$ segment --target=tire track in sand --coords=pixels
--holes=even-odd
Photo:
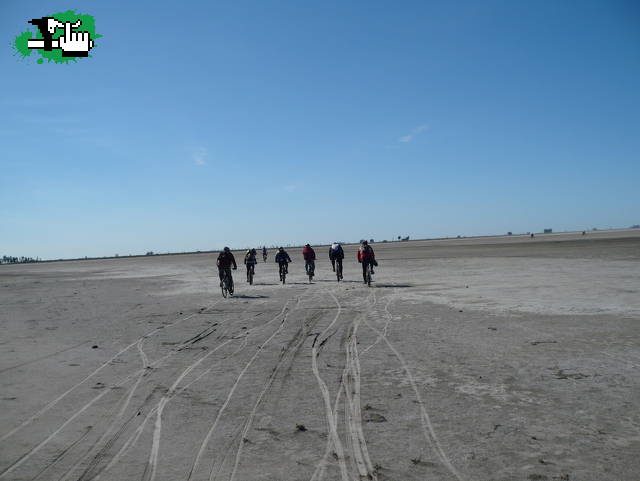
[[[422,430],[427,442],[431,445],[439,459],[443,464],[455,477],[459,481],[463,481],[462,477],[446,455],[435,432],[425,405],[414,378],[404,358],[388,339],[384,333],[371,324],[366,318],[363,318],[365,324],[384,341],[387,346],[393,353],[405,372],[406,380],[410,383],[420,407]]]
[[[323,345],[327,338],[325,336],[328,331],[335,325],[342,311],[342,307],[336,296],[332,293],[330,293],[338,308],[336,315],[329,325],[317,336],[312,345],[312,369],[322,395],[325,411],[325,415],[329,429],[327,444],[327,448],[330,442],[333,445],[337,458],[342,481],[349,481],[345,459],[344,450],[337,431],[337,418],[334,414],[331,404],[330,394],[326,384],[320,375],[317,362],[318,354],[317,347]],[[317,343],[318,338],[323,338],[321,342]],[[339,389],[337,396],[339,396]]]
[[[334,445],[332,436],[328,436],[325,448],[325,451],[321,459],[318,463],[311,478],[311,481],[321,481],[325,476],[331,449]],[[338,418],[341,396],[345,388],[346,375],[349,369],[350,363],[345,360],[345,366],[343,369],[338,389],[336,395],[332,412],[333,423],[337,428],[338,422]],[[373,293],[370,293],[363,302],[366,306]],[[320,343],[320,346],[323,345],[327,338]],[[374,297],[374,301],[371,307],[375,305],[376,301]],[[374,475],[372,468],[371,475]],[[347,408],[345,405],[345,415]],[[331,324],[328,329],[332,327]],[[333,299],[337,302],[337,299]]]
[[[123,416],[134,394],[143,378],[148,372],[149,361],[143,349],[144,339],[140,339],[137,344],[138,351],[142,362],[142,369],[135,383],[125,395],[126,397],[118,412],[105,431],[97,441],[91,445],[85,454],[68,469],[64,476],[57,481],[66,481],[68,478],[78,466],[87,460],[95,446],[99,446],[106,438],[112,434],[116,424]],[[80,476],[77,481],[85,480],[87,475],[100,460],[99,455],[94,459]],[[121,434],[131,420],[131,419],[121,427],[118,434]]]
[[[223,347],[235,339],[232,338],[225,341],[211,351],[201,357],[185,369],[176,379],[165,396],[159,401],[156,413],[156,417],[155,426],[153,434],[152,446],[148,462],[142,477],[143,481],[154,481],[156,476],[162,426],[162,416],[165,406],[174,395],[180,382],[190,373],[206,359]]]
[[[97,473],[93,479],[97,481],[100,479],[101,474],[111,469],[114,465],[118,463],[122,456],[130,449],[136,445],[146,426],[146,424],[156,412],[159,406],[159,403],[152,408],[138,427],[126,441],[121,448],[101,471]],[[186,385],[175,392],[175,395],[170,398],[167,402],[169,402],[176,395],[180,394],[197,382],[211,371],[217,364],[214,364],[204,371]],[[241,336],[235,336],[229,340],[231,341],[243,338],[243,340],[239,348],[224,358],[232,357],[246,347],[248,335],[252,330],[258,328],[253,328]]]
[[[106,367],[110,365],[120,356],[138,344],[142,340],[152,336],[163,329],[177,325],[201,313],[194,313],[190,315],[166,325],[155,328],[139,338],[121,350],[80,381],[51,401],[38,411],[20,424],[0,437],[0,442],[5,440],[31,423],[36,419],[46,413],[69,394],[100,372]],[[213,305],[209,306],[209,309],[217,304],[222,301],[216,301]]]
[[[126,452],[136,444],[150,418],[155,414],[160,406],[160,400],[149,412],[139,426],[125,442],[121,448],[112,458],[106,466],[98,470],[95,469],[99,463],[105,457],[102,453],[111,448],[116,439],[110,440],[95,457],[91,464],[77,481],[83,481],[91,479],[99,479],[101,473],[105,472],[115,465]],[[177,348],[178,351],[182,350],[187,346],[200,340],[203,333],[205,338],[210,334],[209,330],[213,329],[223,323],[231,319],[226,319],[212,326],[198,335],[187,340]],[[167,400],[164,406],[177,394],[181,393],[211,371],[215,364],[204,371],[183,387],[167,396]],[[215,348],[214,351],[209,352],[205,357],[212,354],[219,349],[230,342],[246,336],[234,336]],[[115,438],[119,437],[132,419],[132,417],[120,429]],[[218,339],[222,338],[226,334],[221,334]],[[195,361],[192,365],[197,363],[203,359]],[[76,464],[82,464],[82,460]]]
[[[244,441],[252,424],[258,408],[267,392],[269,391],[281,368],[284,364],[289,352],[293,351],[294,357],[306,340],[309,334],[309,330],[316,324],[305,326],[304,322],[306,319],[301,320],[301,327],[296,333],[293,338],[280,354],[276,365],[272,370],[259,395],[246,421],[240,437],[240,442],[236,452],[234,465],[228,480],[235,481],[236,474],[241,458],[244,445]],[[218,473],[212,478],[215,480]]]
[[[211,437],[222,415],[230,402],[233,395],[243,376],[258,356],[263,348],[281,331],[288,315],[287,309],[290,301],[289,299],[279,314],[265,324],[265,326],[275,321],[284,315],[278,327],[257,349],[255,353],[252,357],[246,364],[236,379],[222,406],[218,412],[214,421],[202,442],[199,448],[196,456],[191,466],[187,476],[187,481],[191,480],[198,466]],[[298,298],[295,305],[299,302]]]
[[[343,373],[345,398],[345,416],[347,431],[349,435],[349,443],[358,474],[360,478],[377,480],[377,476],[374,470],[373,465],[370,459],[362,426],[362,417],[360,405],[360,366],[357,345],[357,332],[360,322],[361,316],[357,316],[353,323],[346,347],[346,365]]]
[[[79,416],[115,388],[121,387],[136,376],[146,371],[150,367],[155,367],[168,358],[187,347],[189,342],[180,345],[145,368],[135,371],[116,383],[111,389],[106,389],[92,399],[79,409],[52,433],[41,442],[10,465],[0,472],[0,479],[4,478],[8,474],[16,469],[29,459]],[[79,383],[64,394],[58,397],[55,402],[50,403],[51,407],[70,392],[89,378],[97,373],[111,361],[108,361]],[[149,336],[145,335],[113,357],[112,360],[116,358],[121,353],[129,349]],[[196,313],[186,317],[175,323],[182,322],[196,315]],[[162,326],[151,331],[152,334],[162,329]],[[23,425],[29,424],[26,420]],[[38,416],[33,415],[33,419]]]

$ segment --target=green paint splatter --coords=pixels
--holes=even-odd
[[[16,51],[16,53],[21,55],[24,57],[31,55],[31,51],[28,47],[28,39],[30,39],[32,34],[30,31],[26,31],[21,34],[17,36],[14,43],[14,47]]]
[[[49,62],[59,63],[78,62],[76,60],[89,57],[62,57],[62,49],[54,49],[51,51],[45,51],[42,49],[33,50],[29,49],[27,43],[30,38],[43,39],[40,30],[36,29],[35,37],[32,37],[32,32],[27,31],[17,36],[14,42],[14,47],[17,53],[25,57],[35,52],[41,56],[36,63],[40,64],[44,63],[44,58]],[[73,23],[79,19],[81,20],[81,25],[73,31],[77,32],[88,32],[94,43],[92,50],[97,46],[95,40],[102,36],[95,33],[95,20],[92,15],[83,14],[79,14],[74,10],[67,10],[69,11],[55,13],[45,16],[54,18],[62,23],[69,22]],[[59,28],[54,32],[53,39],[57,39],[64,34],[64,30]]]

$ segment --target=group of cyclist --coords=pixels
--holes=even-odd
[[[231,269],[236,270],[237,264],[234,256],[229,247],[224,247],[217,259],[217,264],[221,287],[226,276],[230,281],[229,292],[233,294],[233,283]],[[373,274],[373,267],[377,265],[373,249],[365,239],[359,247],[357,253],[357,260],[362,265],[363,281],[367,283],[367,268]],[[337,274],[338,280],[342,280],[342,265],[344,258],[344,251],[340,243],[334,241],[329,248],[329,257],[333,270]],[[305,264],[305,271],[311,281],[315,273],[315,266],[316,254],[311,245],[307,244],[303,248],[302,253]],[[247,274],[247,281],[251,283],[255,272],[255,266],[258,262],[256,248],[250,248],[245,254],[244,258]],[[288,264],[293,261],[283,247],[279,247],[274,260],[279,266],[281,280],[288,272]],[[263,261],[266,262],[268,256],[266,246],[262,250]]]

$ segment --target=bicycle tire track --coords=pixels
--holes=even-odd
[[[458,481],[463,481],[463,478],[453,465],[444,451],[433,426],[423,400],[413,376],[404,358],[401,354],[382,332],[374,326],[370,324],[365,317],[363,322],[375,333],[380,336],[390,350],[391,350],[405,372],[405,376],[413,390],[420,408],[422,430],[427,441],[433,448],[442,463]]]
[[[253,363],[263,349],[282,329],[288,316],[287,307],[290,301],[289,299],[279,314],[265,324],[264,326],[268,325],[275,321],[284,315],[278,327],[258,348],[250,360],[246,364],[236,379],[223,404],[219,410],[213,423],[202,442],[187,475],[187,481],[191,480],[195,471],[198,466],[211,437],[221,417],[231,400],[236,389],[245,373]],[[298,299],[296,304],[300,301]]]
[[[200,313],[193,313],[193,314],[177,320],[169,324],[158,327],[153,329],[122,349],[109,359],[77,383],[68,389],[24,421],[0,437],[0,442],[2,442],[33,422],[33,421],[47,412],[57,404],[69,394],[110,365],[120,356],[135,346],[141,340],[152,336],[163,329],[177,325],[195,316]],[[209,309],[218,303],[221,301],[217,301],[211,306],[209,306]]]
[[[345,398],[345,419],[351,450],[353,454],[352,460],[354,461],[356,469],[361,478],[377,480],[377,476],[374,471],[368,452],[366,441],[362,427],[362,418],[360,406],[360,366],[357,345],[357,332],[360,322],[360,315],[353,322],[350,335],[346,347],[346,356],[347,362],[343,376],[345,380],[344,384]]]
[[[107,389],[97,395],[78,410],[60,426],[44,440],[19,458],[0,473],[0,479],[16,469],[20,466],[36,453],[74,420],[107,394],[111,392],[113,388],[119,388],[136,376],[145,372],[148,367],[155,367],[168,358],[183,350],[189,344],[183,344],[166,354],[152,363],[146,368],[135,371],[116,383],[111,389]],[[195,315],[194,314],[183,319],[183,321]],[[137,344],[142,338],[137,341],[133,345]]]
[[[94,479],[97,481],[102,473],[111,469],[114,465],[118,463],[121,457],[125,455],[128,450],[135,446],[144,431],[146,424],[156,412],[158,408],[158,404],[150,411],[140,425],[125,442],[121,448],[101,471],[95,475]],[[259,329],[264,326],[259,326],[249,330],[241,336],[234,336],[225,342],[230,342],[242,338],[242,342],[239,348],[224,358],[232,357],[246,347],[249,334],[254,330]],[[176,395],[183,392],[210,372],[217,364],[214,364],[200,374],[193,380],[187,384],[175,393]],[[217,338],[220,339],[225,336],[222,335]]]
[[[248,432],[251,427],[257,411],[265,395],[268,393],[280,370],[285,363],[286,358],[293,348],[293,358],[301,348],[308,336],[311,326],[305,326],[304,320],[301,320],[301,327],[296,333],[293,338],[286,347],[280,354],[277,362],[264,385],[248,417],[241,435],[240,442],[235,457],[234,465],[231,473],[229,477],[229,481],[234,481],[242,454],[244,444],[243,440],[245,439]],[[217,479],[214,476],[213,480]],[[316,321],[313,326],[318,322]]]
[[[112,458],[109,463],[92,476],[86,479],[99,479],[100,475],[112,468],[127,451],[135,445],[143,432],[146,424],[152,416],[157,414],[160,407],[165,408],[168,403],[177,395],[183,392],[210,372],[216,366],[216,362],[212,366],[202,372],[198,376],[178,390],[176,383],[174,383],[175,389],[160,400],[149,412],[138,427],[125,442],[121,448]],[[241,346],[246,344],[246,335],[241,336],[235,336],[228,339],[219,345],[214,349],[188,367],[189,372],[205,359],[229,343],[238,339],[243,338],[243,342]],[[185,344],[194,344],[193,337],[185,342]],[[186,375],[185,370],[181,376],[183,379]],[[224,338],[224,333],[217,338],[219,339]],[[162,401],[166,398],[166,402],[161,406]],[[232,357],[237,351],[226,357]],[[179,383],[180,379],[176,382]],[[228,321],[228,319],[222,322]]]
[[[143,344],[146,339],[140,339],[137,344],[138,351],[140,355],[142,368],[134,384],[125,395],[126,397],[115,417],[101,436],[87,451],[67,472],[59,481],[65,481],[73,471],[90,457],[95,446],[99,446],[105,439],[113,433],[116,423],[123,417],[130,402],[143,378],[148,374],[149,361],[143,349]],[[115,443],[122,434],[128,425],[133,420],[133,416],[119,428],[116,433],[94,457],[77,481],[81,481],[86,479],[88,475],[100,461],[102,453]]]
[[[92,426],[87,426],[84,433],[82,433],[80,437],[73,442],[62,451],[58,454],[56,456],[53,461],[43,468],[36,476],[31,479],[31,481],[36,481],[49,469],[60,459],[62,458],[72,449],[86,437],[92,429]]]
[[[329,463],[328,460],[333,445],[333,440],[331,436],[327,436],[327,439],[324,453],[316,467],[310,481],[321,481],[324,477]],[[337,426],[338,422],[339,409],[341,396],[345,388],[345,375],[347,371],[347,364],[345,359],[345,365],[343,369],[335,399],[332,413],[334,426]],[[369,293],[363,302],[366,305],[374,293]],[[324,338],[320,345],[324,344],[328,337]],[[329,325],[325,331],[331,328],[333,326]],[[371,307],[372,308],[375,304],[375,297],[374,302]],[[337,299],[333,299],[337,302]]]
[[[312,345],[312,370],[317,381],[321,392],[325,409],[325,415],[329,428],[328,438],[330,439],[333,445],[338,459],[340,474],[343,481],[349,481],[349,477],[347,471],[344,450],[337,431],[337,425],[331,405],[330,394],[325,382],[320,375],[317,362],[318,354],[316,346],[317,340],[325,335],[336,323],[342,311],[342,307],[336,296],[331,291],[330,294],[338,306],[338,310],[335,317],[331,322],[314,341]]]
[[[156,414],[156,418],[155,427],[153,435],[153,442],[148,463],[142,478],[145,481],[154,481],[156,476],[162,426],[162,416],[165,406],[175,393],[180,382],[190,373],[206,359],[233,340],[233,338],[231,338],[221,344],[211,351],[202,356],[197,360],[186,368],[171,386],[167,394],[160,400]]]

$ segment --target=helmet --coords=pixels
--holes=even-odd
[[[362,241],[362,245],[368,245],[368,241],[364,240]]]
[[[225,252],[230,252],[230,248],[225,246],[223,250]]]
[[[279,251],[283,251],[285,249],[283,247],[279,247],[278,249]]]
[[[311,247],[310,244],[306,244],[305,247]]]
[[[257,253],[256,252],[256,249],[255,248],[251,248],[250,252],[253,254]]]

